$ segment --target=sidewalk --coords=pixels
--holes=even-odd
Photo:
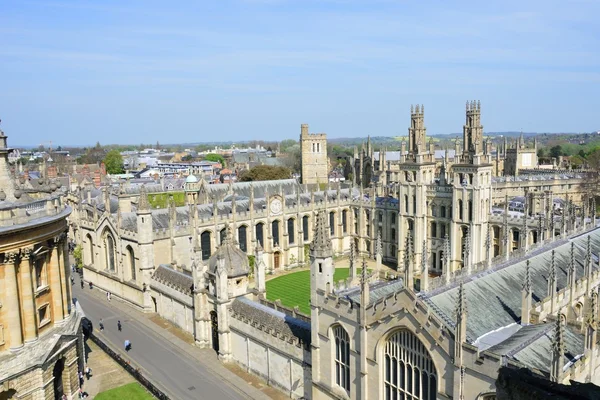
[[[88,364],[92,370],[92,374],[89,380],[85,379],[83,388],[89,395],[91,400],[101,392],[127,384],[136,380],[128,373],[115,361],[107,354],[89,339],[86,343],[86,351],[88,355]]]
[[[280,392],[268,386],[263,382],[255,377],[244,373],[239,376],[233,372],[234,368],[229,369],[222,364],[215,353],[212,349],[201,349],[193,345],[193,338],[188,333],[184,332],[168,323],[163,319],[152,313],[146,314],[136,310],[123,303],[118,298],[113,297],[111,304],[111,308],[115,308],[132,319],[143,325],[165,341],[174,345],[190,356],[194,358],[196,362],[200,364],[233,387],[250,399],[258,399],[273,398],[278,400],[290,398]],[[88,292],[99,301],[106,302],[106,296],[96,288],[92,291]]]

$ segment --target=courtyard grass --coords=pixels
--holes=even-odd
[[[293,273],[272,279],[266,282],[266,291],[268,300],[273,301],[280,299],[283,306],[292,308],[298,305],[300,312],[310,315],[310,270],[306,270]],[[334,275],[334,282],[347,279],[349,273],[349,268],[336,268]]]
[[[151,394],[146,391],[139,383],[135,382],[99,393],[95,398],[97,400],[120,400],[124,399],[133,400],[153,400],[154,398]]]

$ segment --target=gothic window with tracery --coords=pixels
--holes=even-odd
[[[342,326],[337,325],[334,329],[335,347],[335,384],[345,389],[349,394],[350,388],[350,351],[349,336]]]
[[[407,330],[400,330],[392,335],[387,341],[384,350],[384,372],[383,376],[384,384],[384,399],[389,400],[403,399],[410,400],[436,400],[437,388],[437,373],[432,359],[422,342],[411,332]]]
[[[107,234],[105,238],[105,251],[107,267],[109,271],[113,271],[114,272],[116,268],[115,261],[115,243],[114,239],[111,234]]]

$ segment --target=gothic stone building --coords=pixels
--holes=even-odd
[[[412,112],[408,147],[395,166],[384,174],[387,183],[312,191],[292,180],[211,185],[190,175],[185,183],[186,205],[151,209],[148,194],[166,191],[161,184],[138,186],[124,184],[99,191],[73,193],[72,234],[84,250],[84,278],[144,311],[157,312],[193,334],[199,346],[212,346],[226,363],[233,360],[294,397],[331,398],[439,398],[492,399],[498,368],[503,365],[528,368],[556,382],[596,380],[596,340],[599,234],[595,227],[595,204],[580,197],[564,198],[560,212],[555,209],[554,188],[576,183],[572,176],[554,174],[542,179],[495,180],[488,143],[484,145],[479,103],[468,104],[462,149],[456,147],[453,162],[438,162],[432,144],[427,145],[422,108]],[[306,264],[311,266],[311,316],[264,301],[264,273]],[[358,273],[359,257],[375,257],[398,266],[393,280],[378,271]],[[341,284],[333,282],[334,256],[350,255],[351,277]],[[508,197],[522,195],[522,211],[511,210]],[[255,256],[254,279],[246,262],[248,254]]]
[[[7,161],[7,137],[0,130],[0,347],[0,399],[59,399],[64,394],[73,399],[78,389],[78,369],[83,353],[80,324],[81,314],[72,304],[67,251],[67,221],[70,211],[57,184],[48,180],[41,180],[34,190],[26,182],[17,180],[11,175]]]

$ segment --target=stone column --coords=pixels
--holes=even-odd
[[[21,259],[20,266],[21,285],[22,295],[22,307],[23,311],[25,343],[35,342],[38,338],[37,327],[36,323],[37,317],[37,312],[34,294],[32,274],[33,260],[29,257],[33,249],[26,249],[24,255]]]
[[[6,303],[6,313],[9,330],[10,346],[11,351],[15,351],[19,349],[23,346],[23,338],[21,328],[21,318],[20,307],[18,297],[18,289],[16,269],[17,268],[15,263],[17,255],[16,253],[5,253],[4,266],[5,275]]]
[[[62,294],[60,267],[58,250],[58,246],[56,244],[51,250],[50,257],[50,261],[47,266],[49,271],[51,295],[52,299],[52,315],[55,323],[60,322],[64,319],[63,301]]]
[[[62,291],[62,301],[65,318],[70,314],[70,300],[71,284],[68,278],[70,274],[69,275],[68,262],[68,255],[66,235],[63,235],[59,241],[57,246],[59,255],[59,267],[60,279]]]

